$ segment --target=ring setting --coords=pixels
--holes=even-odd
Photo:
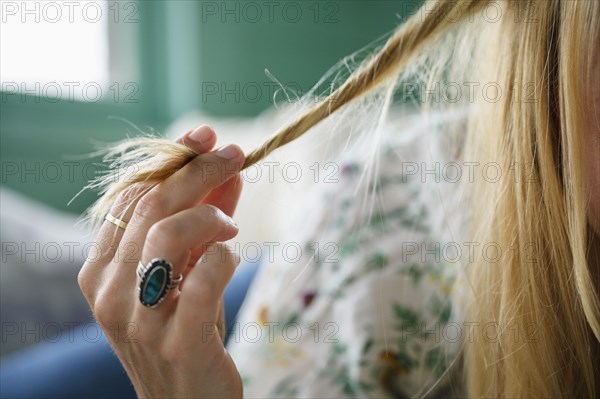
[[[171,263],[164,259],[158,258],[154,258],[145,265],[140,261],[137,266],[138,288],[138,294],[140,302],[147,307],[153,308],[163,301],[169,291],[174,288],[178,287],[184,276],[173,277],[173,267]]]

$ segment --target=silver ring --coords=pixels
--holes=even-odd
[[[173,279],[173,266],[169,261],[159,258],[154,258],[145,265],[140,260],[136,269],[138,284],[137,290],[139,299],[142,304],[147,307],[153,308],[163,301],[169,291],[179,286],[183,278],[181,274]]]

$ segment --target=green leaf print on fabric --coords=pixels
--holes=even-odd
[[[406,227],[412,231],[421,233],[426,234],[430,234],[430,228],[426,221],[429,215],[426,206],[420,206],[418,214],[411,214],[406,208],[402,208],[398,210],[398,217],[402,226]]]
[[[447,368],[446,357],[442,347],[437,346],[427,352],[425,358],[425,367],[433,372],[438,375],[441,375]]]
[[[413,326],[415,326],[420,322],[420,318],[418,313],[413,310],[398,303],[393,303],[393,309],[394,313],[401,323],[407,323]]]
[[[388,258],[384,255],[380,253],[379,253],[377,254],[376,254],[367,262],[366,267],[366,271],[369,271],[380,270],[386,267],[389,263],[389,262]]]
[[[369,225],[368,227],[372,229],[380,229],[385,226],[386,219],[386,215],[385,214],[377,213],[372,216],[369,220]]]
[[[294,383],[296,383],[296,378],[292,377],[284,379],[279,383],[276,386],[273,391],[273,397],[279,397],[288,398],[295,397],[298,392],[298,387],[294,386]]]
[[[367,260],[363,269],[359,269],[356,273],[350,275],[345,278],[330,292],[330,296],[335,299],[341,298],[345,295],[347,288],[356,282],[361,280],[361,278],[372,272],[379,271],[383,269],[389,265],[389,261],[387,257],[380,253],[376,253]]]
[[[428,304],[429,310],[432,315],[437,315],[439,322],[444,325],[448,324],[451,316],[451,312],[452,308],[448,297],[440,297],[436,295],[432,296]]]
[[[363,356],[366,355],[373,346],[374,341],[371,335],[369,338],[365,343],[363,346],[361,353]]]
[[[353,240],[348,240],[350,241],[345,241],[340,245],[339,250],[339,257],[341,258],[345,258],[357,252],[359,248],[359,246],[357,242]]]
[[[399,274],[407,275],[411,277],[414,285],[416,285],[420,283],[424,275],[426,275],[427,271],[422,264],[416,264],[412,263],[407,267],[403,267],[398,270]]]
[[[423,205],[416,211],[410,207],[404,205],[403,207],[397,208],[385,213],[378,213],[373,215],[369,218],[367,226],[370,230],[365,230],[370,234],[374,234],[373,229],[374,231],[386,229],[390,231],[392,222],[397,221],[400,225],[408,228],[412,231],[426,234],[430,234],[430,229],[426,221],[428,214],[427,210]]]
[[[352,397],[360,397],[364,396],[365,389],[370,385],[352,378],[350,371],[350,367],[345,358],[348,351],[348,345],[343,343],[336,343],[329,346],[328,358],[325,366],[322,370],[318,370],[320,375],[333,381],[335,385],[340,386],[345,396]]]

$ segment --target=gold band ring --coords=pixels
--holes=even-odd
[[[127,222],[124,221],[115,217],[109,213],[107,213],[105,217],[105,219],[118,227],[123,229],[124,230],[125,230],[127,226]]]

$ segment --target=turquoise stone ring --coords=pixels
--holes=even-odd
[[[171,263],[163,259],[155,258],[145,265],[140,261],[137,268],[139,301],[145,306],[153,308],[157,306],[166,296],[169,291],[179,285],[182,280],[182,274],[173,279],[173,267]]]

